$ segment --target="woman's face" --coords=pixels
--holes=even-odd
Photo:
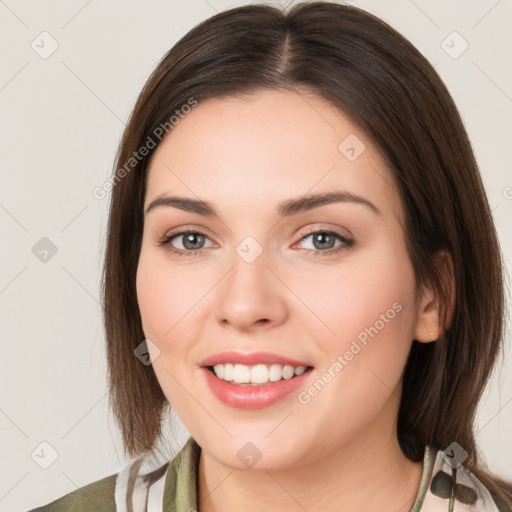
[[[231,468],[248,468],[257,459],[257,469],[285,468],[320,459],[348,446],[394,436],[403,371],[418,321],[415,305],[416,284],[402,229],[404,215],[391,175],[365,133],[325,100],[290,92],[262,91],[252,96],[202,101],[180,120],[156,150],[150,166],[145,204],[145,223],[137,277],[138,302],[156,376],[170,404],[194,438],[211,457]],[[217,377],[203,364],[216,362],[226,378],[241,380],[238,384]],[[327,202],[299,199],[315,195],[337,193]],[[170,196],[189,199],[188,205],[169,201],[152,202]],[[197,201],[206,201],[216,214],[208,215],[204,206],[189,207]],[[266,384],[242,383],[248,377],[272,380]],[[293,368],[307,366],[306,372],[290,378]],[[280,374],[279,362],[292,366]]]

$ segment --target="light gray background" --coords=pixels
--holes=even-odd
[[[92,189],[103,184],[110,173],[119,139],[136,97],[152,69],[175,41],[200,21],[221,10],[250,2],[217,0],[163,1],[47,1],[0,0],[0,149],[1,161],[0,208],[1,242],[0,293],[1,322],[0,411],[1,448],[0,511],[24,510],[50,501],[81,486],[119,471],[124,464],[119,435],[107,408],[106,371],[99,290],[108,201],[94,199]],[[453,95],[469,131],[491,203],[508,269],[511,265],[512,243],[510,220],[512,216],[511,134],[512,122],[511,30],[512,4],[510,0],[447,1],[405,0],[363,0],[351,2],[379,15],[412,41],[437,69]],[[479,444],[490,467],[499,475],[512,479],[512,360],[508,335],[507,355],[481,402],[476,428]],[[57,253],[43,262],[31,250],[45,236],[57,247]],[[34,45],[40,53],[51,49],[51,38],[39,35],[46,30],[60,46],[45,60],[30,45]],[[52,449],[40,443],[48,442],[59,456],[46,470],[38,465],[50,462]],[[186,431],[182,428],[174,445],[176,452],[185,439]],[[456,59],[465,42],[453,33],[457,31],[470,47]]]

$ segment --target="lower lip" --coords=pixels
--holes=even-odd
[[[311,369],[309,369],[302,374],[289,379],[283,379],[258,386],[241,384],[233,384],[224,380],[219,378],[207,368],[202,367],[206,380],[212,392],[219,400],[228,405],[242,409],[260,409],[271,405],[288,395],[300,387],[309,376]]]

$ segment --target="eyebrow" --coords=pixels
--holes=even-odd
[[[360,204],[366,206],[379,216],[383,213],[370,201],[358,195],[344,191],[337,192],[329,192],[318,194],[311,194],[289,199],[280,203],[277,208],[277,214],[279,218],[294,215],[303,212],[325,205],[339,202]],[[151,202],[145,211],[146,214],[158,207],[174,207],[185,211],[192,212],[208,217],[216,217],[218,215],[214,207],[209,202],[190,198],[175,196],[160,195]]]

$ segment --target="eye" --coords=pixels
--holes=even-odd
[[[169,251],[179,255],[194,255],[200,252],[204,249],[204,243],[208,238],[205,233],[195,230],[187,230],[167,235],[162,239],[160,240],[158,245],[166,247]],[[181,240],[182,248],[173,246],[173,240]]]
[[[336,254],[343,250],[353,246],[354,244],[354,240],[343,235],[335,231],[318,230],[309,233],[301,238],[300,242],[311,238],[313,248],[306,248],[305,250],[309,253],[313,253],[314,256],[320,255],[321,257],[326,256],[331,256]],[[338,240],[339,244],[335,245]]]

